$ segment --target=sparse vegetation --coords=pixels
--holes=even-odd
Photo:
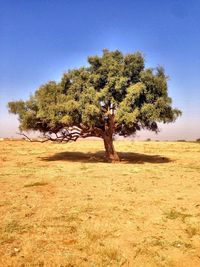
[[[196,235],[200,235],[200,223],[196,224],[191,224],[187,226],[185,230],[189,237],[190,238],[191,238]]]
[[[173,209],[171,210],[167,213],[165,214],[167,219],[173,220],[179,218],[184,222],[187,217],[191,217],[191,216],[190,214],[186,214],[175,210]]]
[[[0,146],[0,221],[0,266],[5,267],[91,267],[119,267],[155,267],[200,266],[199,251],[200,244],[199,183],[200,155],[199,144],[192,142],[148,142],[116,141],[116,146],[122,160],[119,164],[112,165],[105,161],[102,143],[98,141],[85,141],[74,144],[69,143],[63,145],[48,143],[43,144],[28,143],[24,141],[1,141]]]

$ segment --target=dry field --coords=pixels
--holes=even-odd
[[[0,267],[102,267],[106,266],[145,267],[200,267],[200,144],[184,142],[144,142],[119,141],[114,144],[122,157],[121,163],[117,164],[105,163],[102,141],[82,141],[75,143],[63,144],[41,143],[31,143],[23,141],[1,141],[0,147]]]

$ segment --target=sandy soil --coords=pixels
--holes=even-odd
[[[200,144],[184,142],[145,142],[117,141],[115,145],[123,161],[117,164],[106,163],[104,158],[103,145],[102,141],[83,141],[68,144],[36,143],[21,141],[1,141],[0,147],[0,266],[5,267],[97,267],[109,266],[152,267],[200,267]]]

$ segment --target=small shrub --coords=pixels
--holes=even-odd
[[[189,237],[190,238],[191,238],[196,235],[199,235],[200,233],[200,226],[198,225],[189,225],[185,230]]]
[[[184,222],[187,217],[191,217],[191,215],[189,214],[182,213],[173,209],[169,211],[170,212],[165,213],[167,219],[173,220],[179,218]]]

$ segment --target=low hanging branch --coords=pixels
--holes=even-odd
[[[23,136],[27,140],[30,142],[36,142],[43,143],[49,141],[63,143],[61,142],[77,141],[78,138],[97,137],[102,137],[103,130],[102,132],[102,130],[97,128],[98,127],[90,128],[90,129],[87,127],[83,125],[81,125],[80,128],[76,126],[66,128],[66,127],[56,133],[51,132],[53,133],[47,132],[49,133],[44,133],[42,139],[44,140],[32,139],[27,135],[26,134],[21,132],[16,134]]]

